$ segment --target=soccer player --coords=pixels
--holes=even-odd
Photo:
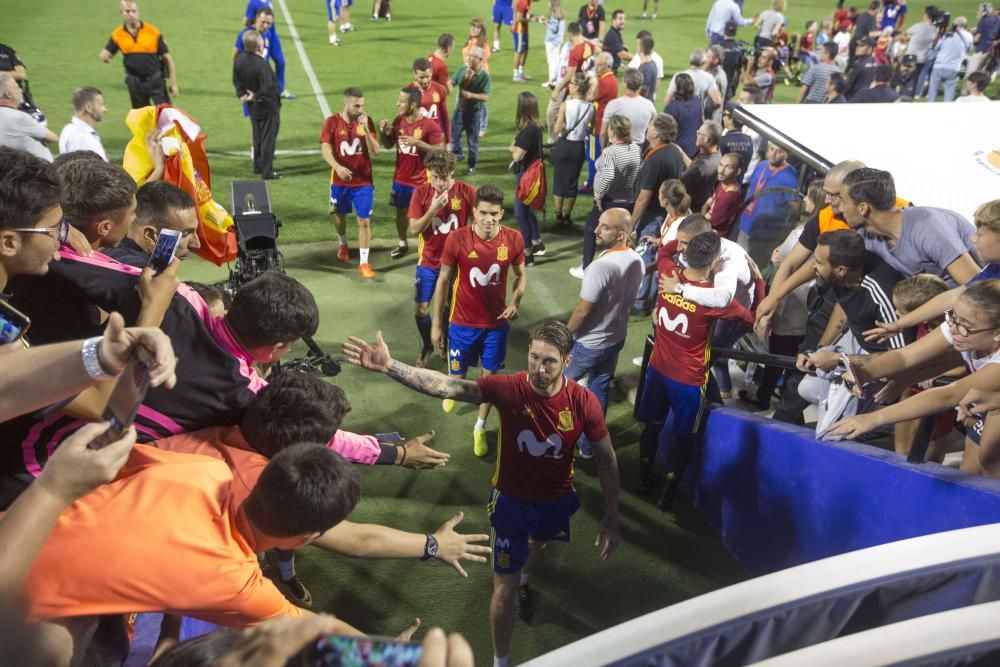
[[[419,368],[424,367],[434,348],[431,338],[432,321],[430,314],[430,306],[440,271],[441,257],[448,235],[452,232],[465,227],[475,206],[475,190],[470,185],[453,179],[453,173],[457,160],[451,153],[445,150],[438,150],[428,153],[423,163],[430,176],[430,182],[415,188],[408,212],[410,232],[419,237],[418,253],[419,257],[415,278],[416,296],[415,320],[422,344],[420,354],[415,365]]]
[[[377,155],[379,148],[374,125],[363,109],[365,102],[363,92],[354,86],[344,90],[344,104],[342,112],[328,117],[324,122],[320,138],[323,159],[332,167],[330,194],[330,212],[335,214],[335,224],[339,240],[338,259],[346,263],[350,257],[346,236],[346,216],[353,206],[359,228],[359,271],[364,278],[371,279],[376,275],[369,262],[369,251],[371,236],[370,226],[373,206],[372,156]]]
[[[523,67],[526,62],[529,44],[529,26],[532,18],[530,10],[531,0],[516,0],[514,21],[511,30],[513,38],[514,51],[513,62],[513,82],[525,82],[531,78],[523,74]]]
[[[571,45],[567,61],[567,65],[564,76],[554,89],[552,93],[552,100],[561,101],[563,93],[574,78],[577,72],[582,72],[590,75],[594,65],[593,61],[595,50],[593,43],[584,37],[579,23],[571,23],[567,28],[567,32]]]
[[[281,92],[281,98],[286,99],[296,99],[297,95],[285,89],[285,62],[281,42],[274,25],[274,14],[269,0],[265,2],[258,0],[251,0],[247,9],[247,14],[244,18],[245,27],[238,35],[234,44],[233,59],[244,50],[242,40],[244,33],[249,30],[255,30],[263,36],[265,48],[263,56],[265,60],[273,61]]]
[[[493,13],[494,33],[492,51],[496,52],[500,51],[500,40],[501,24],[511,26],[514,13],[513,0],[494,0],[493,7]]]
[[[735,300],[723,308],[710,308],[686,299],[683,294],[684,286],[712,287],[711,276],[721,256],[721,238],[709,230],[693,237],[683,251],[687,267],[679,272],[673,258],[663,253],[658,260],[658,272],[671,276],[676,273],[680,283],[674,293],[659,292],[654,312],[655,340],[636,417],[646,425],[640,439],[640,493],[648,490],[653,483],[652,463],[662,442],[668,434],[664,426],[668,413],[672,413],[674,442],[666,465],[667,483],[658,504],[663,510],[676,504],[677,486],[691,455],[694,444],[693,440],[702,412],[709,359],[709,346],[715,319],[734,319],[748,325],[753,321],[753,313]]]
[[[339,41],[336,35],[336,27],[335,18],[339,21],[341,32],[345,33],[356,30],[350,22],[350,8],[353,4],[353,0],[326,0],[328,15],[328,26],[329,43],[332,45],[339,45]]]
[[[413,64],[414,80],[410,85],[419,89],[422,93],[420,108],[421,116],[431,119],[438,123],[441,129],[445,142],[450,142],[450,132],[447,99],[450,92],[450,79],[447,86],[432,80],[432,69],[430,61],[425,58],[417,58]]]
[[[397,146],[396,161],[390,203],[396,210],[395,220],[399,244],[389,255],[394,259],[399,259],[408,252],[407,234],[408,228],[407,214],[414,189],[428,181],[422,160],[428,152],[443,144],[443,137],[439,125],[434,121],[420,114],[421,91],[415,87],[406,87],[400,93],[397,100],[398,115],[390,125],[386,119],[379,122],[379,137],[383,146],[388,149]]]
[[[529,330],[528,370],[511,375],[491,375],[474,382],[447,376],[428,369],[416,369],[393,359],[379,331],[374,346],[352,336],[342,348],[349,362],[385,374],[408,387],[431,396],[474,403],[496,403],[500,415],[501,431],[500,450],[488,507],[494,538],[493,547],[494,587],[490,613],[495,665],[507,667],[513,630],[513,613],[516,599],[522,617],[530,615],[531,598],[527,587],[528,573],[536,566],[541,550],[539,543],[551,540],[569,541],[571,516],[580,506],[573,487],[573,454],[578,439],[585,434],[593,448],[604,501],[604,514],[598,530],[598,541],[604,561],[611,557],[620,542],[618,505],[619,479],[617,460],[601,410],[594,395],[563,375],[570,361],[573,336],[563,324],[547,319]]]
[[[446,297],[454,276],[448,332],[449,373],[464,378],[469,367],[476,364],[481,356],[484,376],[496,374],[504,365],[509,322],[517,317],[527,283],[523,237],[519,232],[500,224],[503,216],[503,192],[496,185],[484,185],[477,190],[472,224],[449,235],[441,257],[440,273],[435,287],[432,326],[432,343],[440,349],[444,349],[443,324]],[[473,433],[474,453],[483,457],[487,452],[485,425],[490,407],[489,403],[482,403]],[[506,298],[508,270],[514,271],[515,279],[509,303]],[[447,412],[454,410],[454,400],[445,397],[442,408]]]
[[[435,51],[430,54],[427,58],[431,65],[432,73],[432,80],[451,89],[448,66],[446,61],[450,56],[454,47],[454,36],[449,33],[442,33],[439,37]]]

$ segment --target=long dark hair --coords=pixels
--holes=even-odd
[[[539,116],[540,118],[538,99],[532,92],[524,91],[519,94],[517,100],[517,107],[515,121],[515,128],[519,130],[523,129],[530,124],[540,125]]]

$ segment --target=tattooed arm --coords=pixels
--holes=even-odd
[[[597,469],[604,500],[604,515],[599,525],[596,545],[603,547],[601,557],[605,560],[609,559],[620,544],[619,505],[619,472],[617,458],[610,439],[610,434],[591,444]]]
[[[391,358],[389,350],[379,330],[376,334],[376,344],[372,345],[361,339],[352,336],[342,345],[342,351],[350,363],[388,375],[403,385],[427,395],[478,404],[482,402],[482,396],[478,385],[474,382],[455,377],[451,377],[432,370],[415,368]]]

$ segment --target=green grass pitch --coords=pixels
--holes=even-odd
[[[690,509],[666,516],[635,495],[639,425],[631,419],[631,408],[621,391],[613,395],[608,420],[621,463],[623,545],[611,562],[601,562],[593,542],[601,508],[599,487],[592,463],[579,463],[576,482],[583,505],[573,522],[574,542],[552,546],[532,582],[540,601],[533,623],[516,625],[512,657],[519,662],[638,615],[737,581],[745,576],[710,529]],[[375,162],[376,190],[373,263],[380,277],[369,284],[359,278],[354,257],[348,266],[337,261],[327,209],[329,170],[316,151],[322,116],[280,6],[276,3],[276,21],[286,54],[288,88],[300,97],[284,103],[278,150],[308,152],[278,156],[276,167],[286,178],[270,184],[274,209],[285,223],[280,238],[288,272],[304,282],[316,296],[323,315],[317,341],[333,352],[350,333],[371,338],[380,327],[396,357],[412,363],[418,348],[412,314],[413,254],[394,263],[385,250],[393,244],[392,212],[387,202],[394,155],[384,152]],[[463,532],[488,532],[485,505],[496,448],[482,461],[470,452],[474,409],[468,406],[446,416],[437,401],[405,390],[388,379],[348,367],[335,381],[344,387],[354,407],[344,427],[366,433],[398,430],[409,437],[435,429],[433,445],[453,455],[443,470],[420,472],[381,468],[362,470],[364,499],[351,518],[427,533],[460,509],[466,513]],[[314,594],[316,610],[331,612],[368,631],[392,635],[414,618],[466,634],[483,665],[491,654],[488,623],[491,576],[487,566],[470,566],[467,580],[440,563],[350,561],[305,548],[298,559],[300,573]],[[411,80],[410,63],[432,50],[441,31],[452,32],[462,45],[470,17],[491,18],[489,0],[394,1],[392,23],[370,23],[370,3],[360,0],[351,17],[358,30],[343,37],[339,48],[327,44],[325,8],[320,0],[287,0],[287,6],[325,95],[334,113],[340,109],[340,92],[349,85],[363,88],[372,119],[392,118],[397,91]],[[5,6],[0,41],[14,46],[26,64],[36,102],[45,110],[56,133],[70,117],[73,88],[90,84],[103,90],[110,112],[99,130],[112,159],[120,159],[128,134],[122,121],[129,105],[119,56],[108,66],[96,57],[120,18],[115,0],[49,0]],[[212,2],[147,0],[140,3],[142,18],[162,29],[178,67],[181,94],[174,102],[201,122],[206,132],[216,198],[228,206],[231,180],[253,178],[248,157],[249,128],[231,87],[231,52],[244,7],[243,1]],[[511,37],[504,30],[501,51],[490,58],[494,89],[479,171],[471,184],[497,183],[513,196],[514,178],[506,169],[517,93],[529,89],[544,100],[545,63],[542,26],[533,23],[527,70],[534,80],[527,84],[511,84]],[[528,324],[544,317],[567,317],[576,300],[580,283],[565,272],[579,261],[581,237],[576,233],[545,233],[550,252],[532,269],[520,319],[512,326],[507,369],[524,368]],[[651,29],[669,74],[685,67],[688,50],[704,44],[703,31],[709,0],[663,1],[658,21],[638,20],[639,0],[607,4],[628,11],[627,45],[639,28]],[[791,0],[788,12],[791,32],[833,11],[833,2]],[[623,386],[635,381],[630,358],[638,354],[649,323],[635,320],[618,368]],[[210,281],[225,278],[225,270],[192,259],[183,267],[184,278]],[[953,15],[975,16],[975,2],[947,2]],[[746,13],[757,13],[767,5],[761,0],[746,0]],[[779,101],[794,100],[795,88],[779,85]],[[575,217],[578,231],[588,202],[579,200]],[[907,23],[917,21],[922,6],[912,2]],[[453,71],[461,64],[457,51],[448,62]],[[533,11],[545,14],[548,3],[539,0]],[[751,40],[752,29],[744,29],[739,36]],[[580,1],[566,5],[573,16]],[[357,232],[348,227],[353,249]]]

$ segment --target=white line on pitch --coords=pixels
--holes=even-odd
[[[275,156],[306,156],[321,155],[321,151],[316,149],[280,149],[275,151]],[[207,157],[229,157],[250,158],[250,151],[209,151]],[[478,152],[509,152],[509,148],[501,146],[481,146]],[[391,149],[381,149],[380,152],[395,152],[395,147]]]
[[[282,11],[284,19],[288,26],[289,32],[294,42],[302,64],[314,92],[324,119],[332,114],[317,77],[312,67],[289,11],[286,4],[285,0],[277,0]]]

